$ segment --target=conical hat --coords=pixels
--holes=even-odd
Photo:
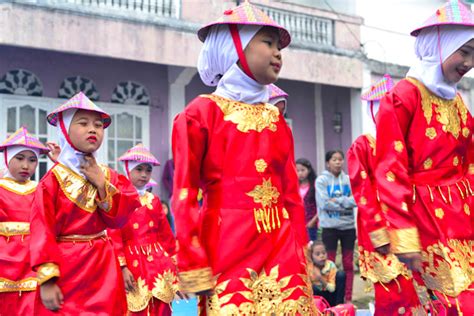
[[[367,91],[361,95],[361,99],[367,101],[376,101],[381,100],[388,91],[392,88],[394,84],[392,79],[389,74],[385,74],[381,80],[375,84]]]
[[[251,25],[270,26],[279,29],[281,49],[287,47],[291,41],[291,37],[288,31],[273,20],[260,9],[246,1],[244,3],[233,9],[224,11],[223,16],[219,19],[199,29],[198,34],[199,39],[204,42],[211,27],[215,25],[229,24],[246,25]]]
[[[89,99],[83,92],[79,92],[66,102],[57,108],[52,112],[48,114],[47,119],[51,125],[56,126],[58,121],[58,114],[66,110],[71,109],[77,109],[94,111],[99,113],[102,117],[105,129],[111,124],[111,118],[109,114],[108,114]]]
[[[288,94],[280,88],[277,86],[273,84],[271,84],[268,86],[270,94],[269,99],[270,101],[274,99],[279,98],[281,97],[286,99],[288,96]]]
[[[148,163],[154,166],[158,166],[161,164],[160,163],[149,150],[149,149],[144,146],[144,145],[140,143],[135,146],[131,148],[124,154],[119,158],[119,161],[135,161],[137,162]]]
[[[29,133],[26,128],[22,127],[7,138],[0,146],[0,151],[8,147],[15,146],[23,146],[25,147],[39,150],[41,154],[45,154],[49,152],[49,149],[45,146],[36,138]]]
[[[474,26],[474,16],[471,10],[459,0],[451,0],[443,5],[443,6],[436,11],[434,15],[424,22],[421,27],[419,27],[410,33],[413,36],[417,36],[422,29],[433,26],[440,25],[455,25]]]

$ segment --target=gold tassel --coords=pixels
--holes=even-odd
[[[458,312],[458,316],[462,316],[464,315],[460,307],[459,303],[458,298],[455,298],[457,311]]]
[[[447,186],[448,190],[448,195],[449,203],[452,204],[452,200],[450,186],[449,185]]]
[[[464,193],[460,187],[458,183],[456,183],[456,186],[458,190],[460,193],[462,199],[465,199]]]
[[[412,201],[414,205],[416,201],[416,187],[414,183],[412,188],[413,192],[413,194]]]
[[[440,186],[437,186],[437,188],[444,202],[447,204],[448,202],[442,191]]]
[[[271,209],[272,213],[272,229],[274,230],[276,229],[275,222],[275,208],[272,207]]]
[[[261,229],[259,225],[259,214],[258,210],[254,208],[254,216],[255,222],[257,229],[258,233],[261,233]]]
[[[279,217],[279,209],[280,208],[276,207],[276,211],[277,225],[279,229],[281,226],[280,220]]]
[[[434,198],[433,193],[429,185],[427,187],[428,189],[430,194],[430,198],[431,202],[434,202]]]

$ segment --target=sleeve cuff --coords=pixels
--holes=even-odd
[[[97,196],[96,200],[97,204],[100,208],[106,212],[109,212],[112,207],[112,199],[115,194],[119,192],[118,191],[116,187],[108,181],[107,180],[105,186],[106,196],[101,200],[97,194]]]
[[[118,256],[118,259],[120,267],[126,267],[127,265],[126,259],[125,256]]]
[[[379,229],[378,229],[369,233],[369,236],[371,241],[374,248],[377,248],[386,245],[390,243],[390,240],[389,235],[386,228],[384,227]]]
[[[389,232],[391,247],[391,251],[396,254],[417,252],[421,252],[421,248],[419,234],[417,228],[407,228],[403,229],[398,229],[390,231]]]
[[[60,275],[59,267],[57,264],[51,263],[46,263],[41,265],[40,265],[37,270],[37,276],[39,285],[41,285],[51,279],[55,277],[59,277]]]
[[[213,277],[211,268],[207,267],[205,268],[181,272],[178,274],[180,282],[180,290],[185,293],[195,293],[211,289],[213,288]]]

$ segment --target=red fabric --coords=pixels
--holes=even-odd
[[[30,264],[29,246],[30,240],[30,235],[23,236],[17,235],[8,237],[0,236],[0,277],[12,281],[17,281],[37,276],[31,269]],[[34,192],[26,195],[20,195],[0,187],[0,222],[29,222],[30,212],[31,212]],[[0,293],[0,315],[21,315],[32,314],[35,297],[35,291],[30,292],[13,292],[9,292]]]
[[[404,308],[406,312],[402,315],[419,315],[412,312],[412,308],[421,306],[413,283],[413,279],[408,279],[400,274],[396,279],[388,283],[383,284],[379,283],[374,283],[375,297],[375,316],[396,316],[401,314],[399,312],[400,308]]]
[[[297,274],[305,274],[303,246],[307,243],[303,204],[298,192],[298,183],[294,158],[293,140],[291,132],[281,115],[273,132],[267,128],[259,132],[252,130],[244,133],[238,130],[235,123],[224,119],[223,112],[213,100],[199,96],[175,119],[173,131],[173,153],[175,165],[173,207],[176,223],[177,238],[179,243],[178,264],[180,272],[207,267],[211,267],[214,275],[219,275],[217,283],[231,279],[227,290],[218,296],[242,290],[244,285],[238,278],[249,278],[248,269],[269,273],[271,268],[279,265],[279,278]],[[255,222],[254,208],[262,207],[246,194],[262,183],[263,179],[271,179],[272,184],[280,194],[275,204],[281,210],[285,208],[290,218],[285,220],[280,212],[281,227],[268,233],[258,233]],[[255,161],[259,159],[264,159],[268,165],[263,174],[256,173]],[[198,188],[203,190],[203,207],[199,209],[197,199]],[[235,295],[231,303],[238,305],[246,299],[242,296]],[[291,297],[301,295],[301,291],[295,290]],[[297,278],[293,278],[289,286],[293,286]],[[188,194],[183,195],[182,189],[187,189]]]
[[[45,308],[39,298],[36,303],[37,315],[72,315],[86,313],[97,315],[120,315],[126,313],[126,301],[122,275],[110,241],[106,239],[99,238],[90,242],[56,242],[57,236],[75,235],[91,235],[99,233],[109,227],[120,227],[125,224],[131,212],[139,205],[136,191],[127,178],[110,169],[110,182],[120,191],[113,196],[112,207],[108,213],[98,208],[91,213],[79,208],[66,197],[51,169],[43,178],[39,184],[36,192],[31,222],[31,262],[34,269],[45,263],[54,263],[59,265],[60,273],[57,283],[64,295],[64,305],[58,313],[53,313]]]
[[[153,297],[147,307],[143,310],[139,312],[128,312],[127,316],[128,315],[133,316],[171,316],[172,314],[172,310],[170,304],[167,304]]]
[[[236,24],[228,24],[230,31],[239,59],[241,65],[244,72],[251,78],[256,81],[249,67],[245,56],[240,37],[237,26]]]
[[[467,112],[462,116],[459,111],[466,109],[460,101],[444,110],[430,97],[431,108],[423,108],[422,103],[422,94],[416,85],[405,79],[401,81],[382,99],[378,117],[379,123],[377,127],[377,158],[376,177],[381,201],[389,207],[386,216],[390,228],[395,234],[400,229],[415,228],[420,236],[421,250],[427,252],[436,244],[446,248],[443,252],[452,251],[450,241],[472,242],[474,235],[474,228],[472,222],[474,202],[467,185],[463,186],[460,181],[469,181],[468,166],[473,163],[470,153],[473,124],[471,115]],[[474,304],[468,302],[474,298],[473,283],[457,296],[465,315],[473,314]],[[445,265],[450,266],[450,257],[443,258],[438,255],[433,255],[434,267]],[[447,277],[448,283],[456,282],[461,273],[455,273]],[[428,127],[435,131],[433,139],[429,138]],[[442,122],[445,116],[443,111],[449,112],[449,120]],[[394,177],[387,179],[387,172],[392,172]],[[425,164],[428,159],[432,159],[428,169]],[[395,142],[404,146],[396,149]],[[403,209],[401,201],[405,203],[407,210]],[[424,261],[424,268],[428,268],[428,262]],[[458,136],[453,135],[453,131],[459,131]],[[448,199],[448,192],[451,196],[451,203]],[[469,131],[466,136],[462,129]],[[470,211],[470,215],[465,210],[466,206]],[[458,190],[456,184],[461,185]],[[451,124],[449,130],[447,124]],[[469,266],[463,269],[469,270]],[[471,259],[471,270],[473,264]]]

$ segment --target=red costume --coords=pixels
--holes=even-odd
[[[121,266],[127,266],[132,273],[137,283],[137,291],[127,293],[128,308],[132,315],[171,315],[170,304],[178,290],[176,266],[172,259],[175,255],[175,239],[162,208],[160,199],[147,191],[140,199],[141,206],[133,212],[127,224],[121,230],[113,230],[111,234],[119,261]]]
[[[29,248],[30,236],[30,227],[29,220],[33,198],[37,183],[33,181],[29,181],[25,183],[21,183],[9,178],[0,179],[0,237],[0,271],[0,315],[33,315],[33,310],[36,292],[37,282],[35,274],[31,269],[30,262]]]
[[[472,117],[459,95],[453,100],[442,99],[431,93],[417,80],[409,78],[401,81],[382,100],[378,118],[380,123],[377,127],[377,147],[376,180],[380,195],[382,209],[386,209],[385,216],[389,223],[389,234],[392,251],[397,254],[421,252],[423,260],[423,278],[426,285],[449,310],[450,315],[474,315],[473,256],[473,228],[472,224],[473,194],[472,186],[468,175],[474,173],[474,162],[470,154],[472,122]]]
[[[39,183],[35,197],[31,223],[31,261],[33,268],[37,273],[39,285],[53,278],[57,278],[56,283],[61,290],[64,297],[64,304],[58,312],[53,312],[46,309],[38,297],[35,314],[40,315],[78,315],[86,313],[97,315],[124,315],[126,311],[125,291],[119,265],[115,257],[113,247],[105,231],[106,227],[121,228],[126,222],[129,215],[138,205],[138,197],[135,189],[125,177],[106,167],[102,167],[106,180],[106,188],[107,196],[102,200],[98,199],[97,189],[81,176],[61,164],[55,164]]]
[[[383,255],[374,250],[390,243],[387,231],[387,225],[384,213],[380,206],[378,199],[374,172],[375,168],[374,164],[376,151],[375,146],[375,139],[369,135],[362,135],[355,140],[347,154],[349,174],[351,181],[351,188],[358,206],[357,219],[357,230],[359,254],[359,264],[362,278],[374,284],[375,294],[375,315],[387,316],[392,315],[424,315],[425,313],[419,299],[410,273],[404,264],[400,262],[394,254]]]
[[[216,294],[201,301],[201,315],[229,315],[273,313],[277,315],[306,315],[314,312],[311,295],[311,286],[305,270],[304,246],[307,242],[303,206],[298,191],[298,184],[293,153],[293,140],[291,132],[277,108],[268,104],[245,104],[213,95],[204,95],[193,100],[175,120],[173,131],[173,150],[175,165],[175,191],[173,203],[179,245],[178,258],[180,285],[184,292],[198,292],[212,288]],[[203,206],[199,210],[197,198],[199,188],[203,188]]]

